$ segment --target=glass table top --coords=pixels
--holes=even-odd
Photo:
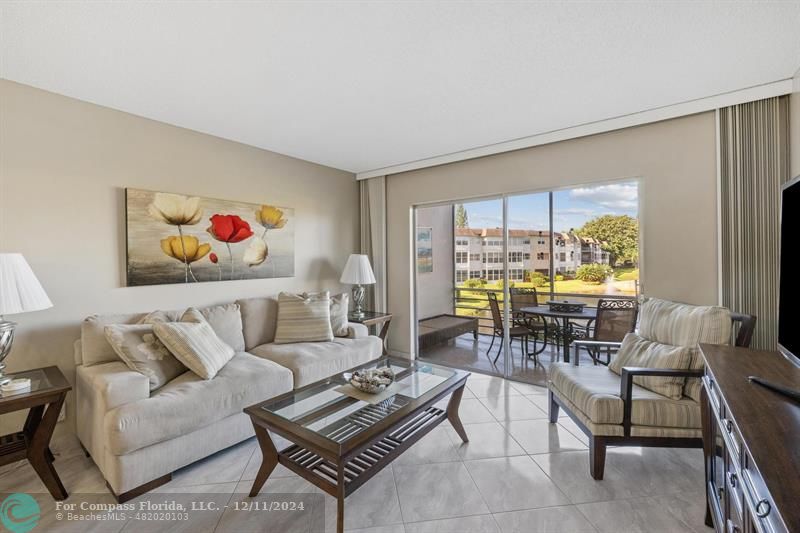
[[[384,357],[373,362],[361,369],[389,367],[394,371],[397,380],[391,387],[394,394],[378,403],[372,403],[355,398],[336,390],[349,382],[345,373],[337,374],[325,381],[309,388],[299,390],[288,396],[260,405],[262,409],[337,442],[344,441],[383,419],[412,401],[435,389],[457,375],[458,371],[424,362]]]
[[[21,379],[25,378],[30,379],[30,387],[28,388],[10,392],[4,392],[0,391],[0,397],[4,398],[24,394],[45,390],[52,387],[52,386],[45,373],[42,369],[35,369],[37,370],[26,371],[9,374],[6,376],[11,379]]]

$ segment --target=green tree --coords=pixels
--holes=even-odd
[[[458,228],[465,228],[469,227],[468,215],[466,210],[463,204],[457,204],[455,211],[455,226]]]
[[[602,248],[610,253],[610,262],[613,265],[621,262],[630,261],[638,265],[639,253],[638,245],[639,235],[639,226],[637,220],[627,215],[603,215],[587,222],[575,232],[581,237],[596,239],[604,243]]]

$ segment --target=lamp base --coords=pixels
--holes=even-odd
[[[4,360],[10,353],[14,338],[14,334],[16,323],[0,319],[0,385],[4,385],[12,380],[4,374],[4,370],[6,367]]]
[[[355,285],[352,290],[352,296],[354,304],[354,308],[353,315],[359,318],[365,316],[363,305],[365,297],[365,288],[361,285]]]

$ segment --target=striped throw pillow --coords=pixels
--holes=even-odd
[[[202,378],[208,380],[213,378],[234,355],[234,350],[220,339],[206,321],[197,323],[185,322],[157,322],[152,326],[155,333],[158,338],[174,356],[190,370]]]
[[[304,342],[333,341],[334,337],[331,324],[330,307],[330,295],[328,291],[317,293],[306,293],[302,294],[280,293],[278,299],[278,316],[274,343],[281,344]]]
[[[635,333],[628,333],[624,339],[618,352],[607,368],[620,375],[623,367],[633,367],[687,370],[691,363],[694,350],[692,347],[674,346],[651,341],[641,337]],[[679,400],[683,395],[684,377],[666,377],[640,376],[633,379],[634,384],[675,400]]]

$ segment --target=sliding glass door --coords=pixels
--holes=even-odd
[[[564,338],[594,335],[591,321],[560,322],[531,308],[547,306],[550,300],[566,300],[596,307],[600,299],[635,298],[640,294],[639,273],[638,181],[632,181],[457,202],[415,208],[416,238],[415,292],[417,311],[417,355],[425,360],[545,385],[550,362],[563,359]]]

